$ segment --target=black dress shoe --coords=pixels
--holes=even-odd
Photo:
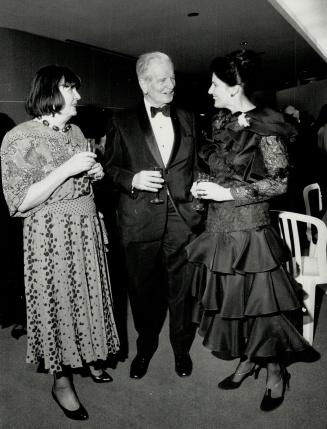
[[[59,406],[67,417],[73,420],[87,420],[88,418],[88,414],[86,410],[83,406],[84,405],[80,404],[80,407],[76,410],[71,411],[62,406],[52,388],[52,396],[55,401]]]
[[[18,339],[22,336],[27,334],[26,327],[24,325],[20,324],[17,324],[12,328],[11,333],[12,337],[16,338],[14,339]]]
[[[242,376],[240,380],[236,382],[236,381],[233,380],[235,373],[232,374],[224,379],[220,382],[219,381],[218,386],[220,389],[227,390],[231,390],[236,389],[241,386],[241,385],[245,379],[253,375],[254,375],[255,379],[257,379],[261,367],[257,367],[254,365],[248,372],[241,374],[236,373],[237,375]]]
[[[100,375],[93,375],[91,371],[90,370],[90,375],[92,379],[95,383],[105,383],[112,382],[113,380],[113,379],[107,372],[103,371],[102,372]]]
[[[192,361],[189,354],[188,353],[186,354],[176,355],[175,358],[175,370],[178,376],[183,377],[190,376],[192,372],[193,366]]]
[[[261,403],[260,408],[263,411],[267,412],[272,411],[277,408],[283,403],[286,389],[287,387],[289,390],[290,375],[284,367],[281,372],[281,380],[275,386],[279,385],[279,383],[283,383],[282,390],[282,395],[278,397],[272,397],[272,390],[274,389],[266,388],[266,390],[264,396]]]
[[[146,358],[137,355],[134,359],[131,364],[130,371],[130,378],[137,379],[141,379],[147,372],[150,360]]]

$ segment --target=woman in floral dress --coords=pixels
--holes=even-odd
[[[109,354],[118,351],[119,342],[113,317],[109,275],[104,250],[103,229],[96,212],[93,198],[92,181],[101,179],[103,175],[102,166],[96,162],[96,155],[88,150],[87,142],[79,128],[66,122],[76,114],[76,106],[80,96],[77,90],[81,80],[70,70],[62,66],[50,65],[40,69],[33,80],[26,107],[33,119],[17,126],[5,135],[1,150],[3,190],[11,216],[24,217],[24,248],[25,284],[27,308],[27,363],[36,363],[43,359],[45,368],[55,376],[51,395],[69,418],[83,420],[88,418],[87,412],[79,401],[74,388],[70,369],[82,367],[84,363],[88,364],[92,378],[96,382],[109,382],[113,379],[97,365],[97,361],[105,360]]]
[[[234,373],[218,384],[221,389],[236,389],[249,376],[255,374],[256,364],[267,366],[267,379],[265,392],[261,405],[261,410],[270,411],[281,405],[290,376],[285,367],[285,361],[289,353],[298,352],[308,349],[309,345],[300,334],[293,323],[300,327],[301,304],[298,300],[296,286],[282,265],[287,255],[277,234],[271,225],[269,214],[269,199],[285,192],[287,188],[288,163],[283,142],[295,134],[292,126],[285,123],[282,115],[268,108],[258,108],[249,97],[251,83],[255,80],[258,63],[255,53],[248,51],[238,51],[228,56],[214,60],[212,64],[212,82],[209,91],[214,100],[215,107],[228,109],[230,113],[224,116],[224,122],[215,136],[215,140],[202,148],[200,155],[210,168],[211,182],[193,183],[192,192],[194,196],[208,201],[208,214],[205,231],[187,247],[189,260],[198,265],[194,281],[194,294],[198,297],[197,318],[200,325],[199,332],[204,338],[204,345],[215,351],[222,358],[241,358]]]

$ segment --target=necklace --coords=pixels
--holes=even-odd
[[[60,131],[64,133],[65,133],[69,131],[71,127],[71,124],[67,124],[60,130],[61,129],[57,126],[56,125],[50,126],[50,124],[46,119],[42,120],[42,124],[45,126],[52,128],[53,130],[57,132]]]

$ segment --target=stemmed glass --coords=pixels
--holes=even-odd
[[[150,200],[150,203],[153,204],[161,204],[165,201],[164,200],[160,198],[160,189],[158,189],[156,193],[154,198]],[[159,171],[162,178],[163,172],[163,168],[155,166],[155,167],[152,168],[153,171]]]
[[[195,210],[201,212],[205,210],[205,205],[202,199],[198,197],[195,199],[195,203],[193,206],[193,210]],[[210,175],[206,173],[202,172],[198,172],[197,178],[196,181],[197,184],[201,182],[209,182],[210,180]]]

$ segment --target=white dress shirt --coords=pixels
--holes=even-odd
[[[172,123],[171,118],[166,116],[159,112],[152,119],[150,110],[151,106],[145,98],[144,100],[145,106],[154,135],[162,158],[164,164],[166,167],[172,151],[174,140],[174,132]]]

